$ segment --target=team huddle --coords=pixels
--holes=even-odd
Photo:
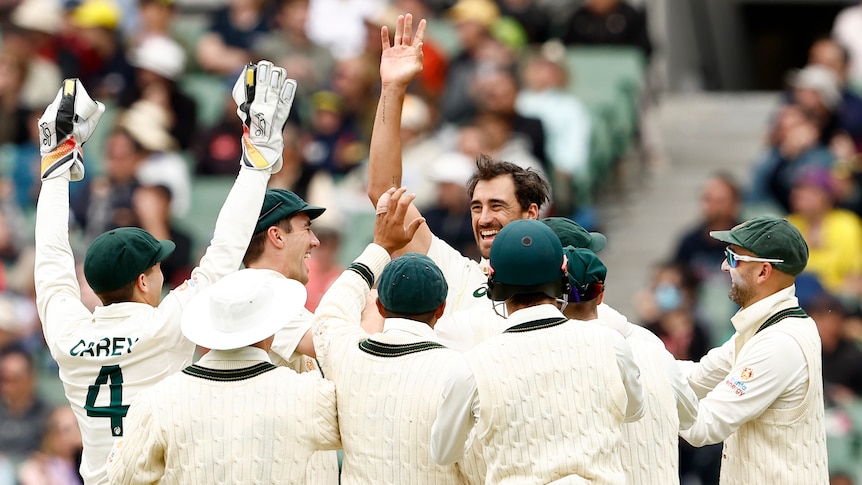
[[[783,219],[762,216],[711,236],[728,244],[723,268],[731,279],[729,297],[741,307],[732,320],[736,334],[697,363],[675,361],[660,340],[603,302],[608,270],[597,255],[607,239],[565,218],[539,218],[540,210],[549,200],[549,185],[536,171],[480,155],[467,189],[480,262],[467,258],[431,232],[401,181],[400,117],[407,87],[422,69],[423,19],[414,33],[410,14],[399,17],[393,44],[382,27],[381,94],[372,134],[367,196],[377,209],[372,241],[328,289],[314,313],[305,309],[308,257],[319,244],[311,225],[324,211],[286,190],[266,188],[270,175],[282,169],[283,131],[297,88],[284,69],[264,60],[246,67],[232,90],[243,125],[240,170],[216,221],[211,243],[189,279],[163,297],[161,263],[176,247],[138,228],[116,228],[97,237],[84,257],[84,276],[103,304],[91,312],[82,304],[68,235],[69,183],[84,178],[83,146],[105,110],[76,79],[66,80],[40,120],[42,185],[36,217],[36,296],[44,334],[83,436],[82,476],[87,484],[183,483],[446,484],[678,484],[678,437],[695,446],[724,442],[721,484],[828,484],[819,334],[813,321],[796,302],[794,280],[808,262],[808,249],[799,231]]]

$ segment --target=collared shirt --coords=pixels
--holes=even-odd
[[[224,350],[211,350],[205,354],[198,360],[196,364],[202,367],[217,369],[239,369],[251,366],[261,362],[272,363],[267,352],[258,347],[248,346],[236,349]]]
[[[386,337],[396,337],[400,340],[406,340],[407,343],[428,341],[440,343],[438,337],[434,331],[427,323],[403,318],[388,318],[384,320],[384,327],[382,332],[374,334],[369,338],[380,341],[387,340]]]
[[[738,312],[731,320],[738,332],[723,345],[710,351],[699,363],[680,362],[681,370],[690,372],[688,380],[700,400],[698,417],[693,426],[680,435],[693,445],[700,446],[721,442],[736,431],[743,424],[758,417],[767,409],[784,409],[796,407],[802,403],[808,386],[808,374],[807,365],[802,349],[793,337],[773,326],[758,333],[759,326],[771,315],[780,310],[798,306],[794,285],[767,297]]]
[[[431,448],[432,457],[439,463],[444,464],[455,463],[464,453],[465,443],[479,415],[480,404],[477,386],[472,372],[465,362],[465,366],[459,366],[449,377],[439,412],[432,427]],[[634,361],[630,348],[620,333],[614,332],[614,347],[620,372],[628,398],[625,422],[631,422],[641,418],[644,413],[644,397],[643,390],[639,377],[641,372]],[[543,304],[518,310],[512,313],[507,320],[509,328],[524,323],[549,318],[566,318],[555,305]],[[577,324],[602,325],[597,321],[577,322]]]

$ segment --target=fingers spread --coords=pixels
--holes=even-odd
[[[403,45],[411,45],[412,41],[412,28],[413,18],[412,14],[409,13],[405,15],[405,22],[403,38]]]
[[[397,19],[395,35],[394,40],[394,46],[398,46],[402,45],[402,40],[404,32],[404,15],[399,15]]]
[[[384,25],[384,26],[381,27],[381,38],[382,50],[385,50],[384,51],[390,47],[391,47],[389,39],[389,36],[388,27]]]
[[[424,41],[424,37],[427,23],[425,19],[421,19],[418,25],[416,33],[414,38],[416,43],[420,44]]]

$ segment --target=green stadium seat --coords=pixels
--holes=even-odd
[[[202,73],[185,74],[180,80],[178,84],[181,91],[194,99],[197,105],[199,127],[204,129],[213,126],[222,118],[227,100],[230,93],[229,88],[220,77]]]

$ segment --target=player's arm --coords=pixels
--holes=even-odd
[[[685,377],[681,374],[674,358],[666,349],[663,345],[656,346],[657,352],[662,356],[667,377],[673,392],[676,404],[680,430],[689,428],[696,420],[698,413],[698,399]]]
[[[642,382],[640,378],[640,370],[634,360],[631,348],[623,336],[617,331],[610,330],[613,336],[613,345],[618,367],[627,395],[627,404],[624,422],[633,422],[639,420],[644,414],[644,394]]]
[[[442,399],[436,418],[432,425],[430,449],[432,458],[440,465],[452,465],[463,457],[467,440],[477,420],[479,409],[479,398],[474,376],[466,362],[461,359],[449,367],[444,387]]]
[[[243,122],[242,151],[239,174],[220,211],[215,225],[213,238],[198,266],[192,271],[190,280],[180,286],[181,291],[174,290],[163,304],[183,306],[197,291],[239,268],[256,224],[256,216],[260,211],[270,174],[278,172],[282,167],[283,135],[282,130],[292,106],[296,89],[296,81],[288,78],[285,70],[267,61],[261,61],[254,65],[249,64],[237,80],[233,90],[233,97],[237,104],[237,114]]]
[[[414,78],[423,70],[423,54],[422,47],[426,23],[424,19],[420,21],[414,37],[412,29],[413,18],[411,14],[398,17],[393,45],[390,45],[387,26],[381,28],[382,51],[380,68],[381,80],[381,93],[375,117],[370,144],[367,194],[372,203],[376,206],[379,199],[389,188],[401,187],[402,167],[402,150],[400,134],[402,109],[407,88]],[[413,241],[404,248],[402,252],[416,252],[425,254],[430,246],[432,233],[424,224],[418,231]],[[408,219],[413,219],[422,215],[412,205],[407,215]]]
[[[313,383],[314,390],[312,394],[314,398],[312,412],[314,416],[314,431],[311,435],[314,447],[319,450],[336,450],[342,448],[338,419],[337,418],[336,391],[334,383],[313,374],[303,374],[301,378],[310,379]]]
[[[735,334],[732,338],[719,347],[711,349],[699,362],[683,361],[676,361],[682,375],[687,379],[690,386],[698,398],[702,398],[724,380],[733,367],[735,350],[735,340],[739,334]]]
[[[771,332],[762,337],[756,346],[741,354],[729,372],[699,403],[699,412],[695,423],[688,429],[681,432],[680,436],[694,446],[702,446],[721,442],[738,430],[741,425],[759,416],[775,402],[788,388],[791,383],[800,380],[801,376],[807,377],[807,368],[798,364],[806,360],[798,343],[790,336],[782,332]]]
[[[316,311],[313,328],[313,340],[317,358],[323,368],[324,374],[328,374],[330,347],[335,340],[342,338],[355,338],[367,335],[360,325],[361,318],[370,290],[390,259],[392,253],[404,247],[412,238],[424,221],[421,217],[412,219],[406,227],[404,222],[415,195],[408,195],[405,188],[389,189],[378,201],[373,241],[363,252],[333,283],[321,299]]]
[[[80,288],[77,280],[73,255],[68,237],[69,203],[69,182],[80,180],[84,177],[84,166],[82,146],[92,133],[105,109],[104,105],[90,98],[80,81],[76,79],[66,79],[52,103],[46,109],[39,121],[42,184],[37,205],[35,232],[35,266],[34,271],[37,308],[46,338],[50,343],[54,330],[48,322],[56,322],[59,315],[66,319],[90,313],[80,301]]]
[[[138,395],[130,408],[127,418],[126,432],[123,437],[117,440],[108,456],[107,471],[109,482],[113,485],[138,485],[159,483],[164,475],[166,446],[165,439],[158,433],[161,427],[157,421],[153,409],[151,396],[155,396],[153,388]]]

